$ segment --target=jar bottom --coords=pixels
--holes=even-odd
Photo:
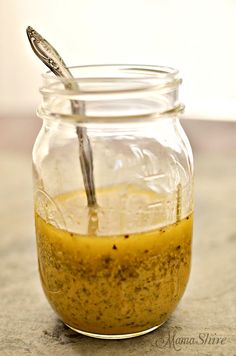
[[[155,330],[161,326],[166,322],[166,320],[161,323],[160,324],[148,329],[143,330],[138,332],[126,334],[102,334],[92,333],[77,329],[73,327],[68,324],[64,324],[74,331],[80,334],[94,338],[112,340],[112,339],[115,340],[132,338],[144,335],[151,332]]]

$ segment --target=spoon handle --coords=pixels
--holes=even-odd
[[[43,63],[57,76],[63,78],[70,79],[74,79],[70,71],[61,57],[52,45],[42,37],[39,33],[29,26],[26,30],[29,41],[34,52]],[[93,154],[91,144],[85,127],[81,127],[77,126],[76,131],[79,142],[79,152],[80,162],[84,185],[87,198],[87,202],[89,207],[97,207],[95,186],[94,182],[93,165]],[[71,103],[72,114],[76,114],[85,115],[85,109],[83,103],[76,100],[72,100]],[[64,84],[65,88],[69,90],[78,90],[79,86],[75,80],[71,80],[69,81],[65,81]]]

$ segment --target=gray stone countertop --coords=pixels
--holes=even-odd
[[[24,154],[6,152],[0,152],[0,280],[0,355],[54,355],[58,356],[91,355],[185,355],[236,355],[236,157],[228,155],[196,155],[195,213],[192,270],[188,287],[178,307],[171,317],[161,328],[147,335],[129,340],[113,341],[100,340],[78,335],[66,327],[57,318],[49,306],[42,292],[38,275],[33,220],[31,170],[30,158]]]

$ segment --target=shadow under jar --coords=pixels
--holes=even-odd
[[[180,81],[177,71],[171,68],[149,66],[110,65],[76,67],[71,69],[79,90],[66,90],[63,83],[51,74],[43,75],[42,102],[37,114],[43,119],[43,126],[37,138],[33,151],[35,217],[39,271],[44,292],[53,309],[64,323],[79,333],[98,338],[119,339],[142,335],[157,328],[166,321],[177,305],[184,292],[189,277],[191,253],[193,198],[193,169],[192,154],[189,142],[179,122],[178,115],[182,108],[178,100],[178,88]],[[90,226],[91,222],[79,159],[78,127],[86,128],[93,152],[93,165],[97,204],[92,232]],[[73,100],[78,101],[83,109],[79,114],[73,114],[70,107]]]

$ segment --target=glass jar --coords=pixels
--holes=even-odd
[[[71,69],[78,89],[50,74],[43,75],[42,102],[37,114],[43,119],[43,125],[36,141],[33,152],[35,218],[39,269],[42,285],[47,299],[61,320],[72,329],[83,334],[100,338],[126,338],[144,334],[157,328],[166,321],[177,305],[184,292],[190,273],[193,201],[193,160],[189,142],[179,122],[178,115],[183,108],[178,99],[178,88],[180,81],[177,71],[171,68],[152,66],[109,65],[76,67]],[[85,129],[93,154],[93,174],[97,205],[93,207],[88,206],[80,160],[81,148],[78,138],[78,129]],[[76,101],[83,110],[74,114],[72,106]]]

